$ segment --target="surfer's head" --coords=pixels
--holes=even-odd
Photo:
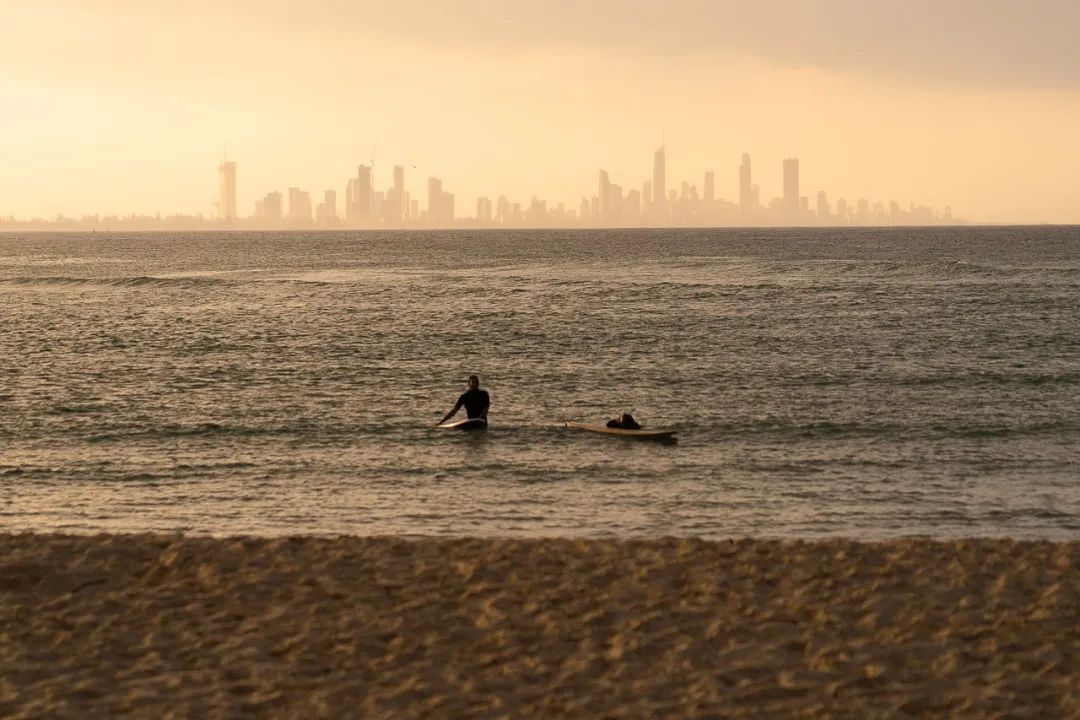
[[[475,375],[471,375],[468,379],[468,385],[469,389],[474,390],[479,388],[479,378]]]

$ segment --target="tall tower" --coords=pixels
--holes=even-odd
[[[390,194],[390,213],[394,221],[401,221],[408,213],[405,205],[404,172],[404,167],[399,165],[394,167],[393,172],[394,184]]]
[[[606,170],[600,169],[599,174],[598,185],[599,213],[602,223],[606,223],[610,220],[610,216],[612,209],[611,186],[608,174]]]
[[[654,157],[653,180],[652,186],[654,201],[654,210],[656,215],[664,217],[667,213],[666,164],[666,156],[665,147],[663,145],[655,151]]]
[[[236,162],[228,161],[227,152],[219,166],[219,211],[221,221],[231,222],[237,219],[236,180]]]
[[[326,190],[324,194],[324,205],[327,219],[332,221],[337,219],[337,193],[333,190]]]
[[[819,222],[822,222],[827,220],[831,214],[827,195],[825,191],[820,191],[817,193],[816,212]]]
[[[358,169],[356,188],[356,218],[362,224],[372,223],[374,214],[374,190],[372,166],[360,165]]]
[[[445,200],[441,180],[434,177],[429,177],[428,184],[428,221],[429,225],[436,225],[442,221],[445,213]]]
[[[739,203],[741,212],[745,215],[751,213],[754,205],[751,164],[751,159],[749,154],[744,153],[742,157],[742,162],[739,168]]]
[[[783,204],[784,212],[788,221],[797,221],[799,214],[800,201],[799,186],[799,158],[788,158],[783,161]]]

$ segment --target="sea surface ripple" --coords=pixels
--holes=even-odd
[[[0,529],[45,531],[176,531],[229,535],[332,534],[851,537],[873,539],[910,535],[1075,538],[1080,530],[1080,228],[1051,228],[203,233],[0,235]],[[432,429],[476,372],[492,395],[491,429],[485,434],[454,434]],[[601,421],[627,410],[649,427],[678,427],[678,445],[638,443],[564,429],[563,420]]]

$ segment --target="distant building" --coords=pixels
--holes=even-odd
[[[623,202],[623,191],[621,186],[617,184],[610,184],[608,190],[608,208],[604,218],[604,223],[610,226],[618,226],[622,224]]]
[[[829,218],[830,214],[830,210],[827,195],[824,191],[820,191],[817,193],[816,204],[816,213],[820,221],[821,220],[825,220]]]
[[[799,220],[800,194],[799,162],[798,158],[788,158],[783,161],[783,207],[787,222],[795,222]]]
[[[348,223],[355,225],[370,225],[374,220],[374,190],[371,166],[359,165],[357,176],[349,180],[346,188],[345,203],[345,216]]]
[[[283,218],[283,197],[281,192],[274,191],[267,194],[263,200],[263,208],[262,219],[271,222],[280,222]]]
[[[400,223],[405,217],[407,213],[406,198],[406,193],[404,187],[404,168],[401,166],[394,166],[393,173],[394,182],[392,188],[388,191],[387,196],[386,209],[384,214],[387,221],[391,223]]]
[[[667,213],[667,205],[666,201],[667,195],[666,172],[666,148],[662,146],[655,151],[654,156],[652,191],[654,201],[653,206],[654,214],[659,217],[664,217]]]
[[[455,199],[452,193],[445,192],[442,188],[442,183],[439,178],[429,177],[428,186],[428,224],[432,226],[446,226],[453,222],[455,211],[454,207]]]
[[[599,211],[599,219],[602,224],[610,224],[612,221],[612,210],[611,185],[608,174],[606,170],[601,169],[599,172],[598,187]]]
[[[440,178],[429,177],[428,182],[428,220],[430,224],[435,224],[442,218],[442,207],[443,197],[442,184]]]
[[[531,199],[530,206],[526,213],[526,224],[535,227],[544,227],[547,223],[547,202],[534,196]]]
[[[312,207],[309,193],[298,188],[294,187],[289,189],[289,203],[288,218],[290,222],[299,224],[310,223],[312,219]]]
[[[477,203],[477,213],[476,217],[479,222],[485,225],[491,224],[493,217],[493,208],[491,200],[486,197],[479,197]]]
[[[336,192],[333,190],[327,190],[324,194],[324,201],[317,206],[315,215],[317,221],[321,224],[330,224],[335,222],[337,218],[336,203]]]
[[[231,222],[237,219],[236,173],[236,163],[228,160],[226,156],[219,165],[219,207],[220,219],[226,222]]]
[[[752,183],[751,163],[751,159],[749,155],[744,153],[742,157],[742,162],[739,169],[739,207],[741,212],[745,215],[751,214],[757,205]]]
[[[641,192],[635,189],[628,192],[622,203],[622,220],[623,224],[637,224],[640,220],[642,210],[641,197]]]

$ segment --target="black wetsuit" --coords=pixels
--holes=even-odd
[[[457,401],[457,405],[465,407],[468,419],[475,418],[484,417],[490,404],[490,399],[487,391],[478,389],[474,390],[470,389],[461,395]]]

